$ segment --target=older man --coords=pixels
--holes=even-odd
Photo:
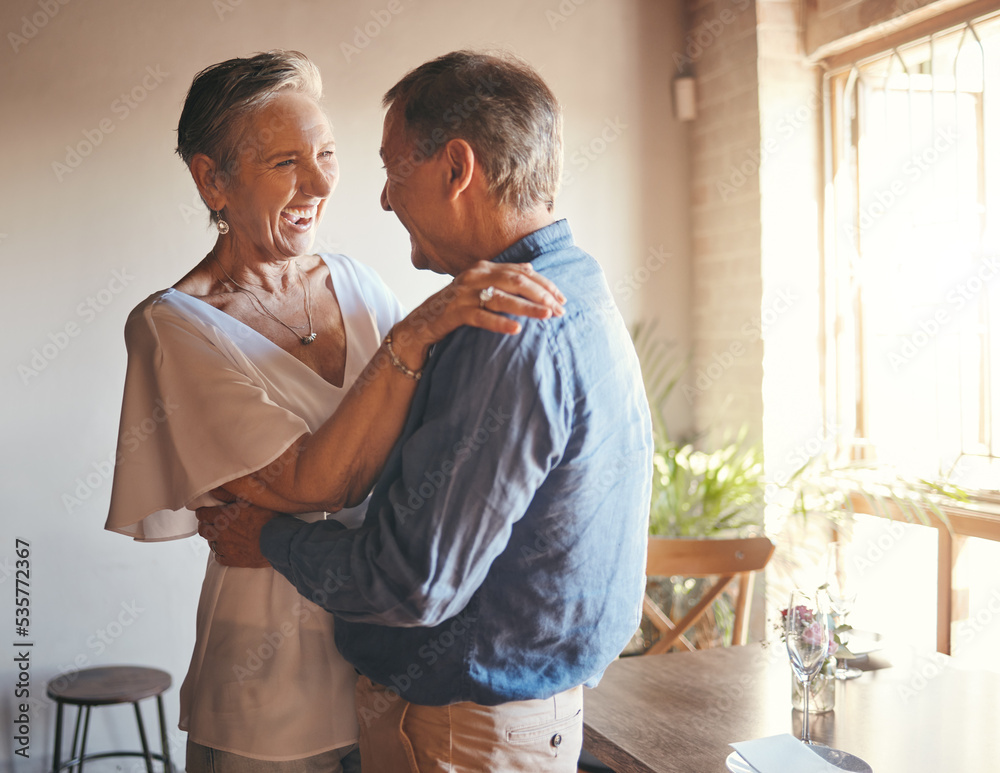
[[[399,363],[421,379],[403,434],[374,489],[363,527],[350,531],[331,521],[309,523],[277,517],[262,528],[261,553],[304,594],[338,616],[337,646],[361,674],[357,693],[363,768],[372,773],[411,771],[575,771],[582,739],[582,685],[594,686],[638,626],[643,583],[652,446],[649,413],[631,341],[596,261],[574,245],[568,225],[551,214],[562,167],[561,117],[556,99],[534,70],[512,58],[455,52],[420,66],[389,90],[381,153],[388,172],[381,205],[396,215],[409,232],[414,266],[453,275],[481,259],[526,263],[556,282],[568,299],[565,316],[544,322],[528,319],[517,337],[463,327],[435,347],[426,363]],[[488,309],[492,296],[484,290],[480,302]],[[221,537],[224,553],[238,552]]]

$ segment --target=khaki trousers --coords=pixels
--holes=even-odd
[[[310,757],[287,761],[270,761],[251,758],[203,746],[188,739],[185,773],[360,773],[359,760],[356,746],[345,747],[336,749]]]
[[[393,689],[376,684],[361,675],[356,686],[356,705],[361,729],[360,740],[362,770],[366,773],[575,773],[582,744],[582,687],[577,687],[547,699],[512,702],[494,706],[483,706],[468,702],[442,706],[424,706],[407,702]]]

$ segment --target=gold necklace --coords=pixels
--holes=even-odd
[[[304,305],[308,321],[309,335],[301,336],[299,332],[304,326],[294,327],[286,323],[265,306],[259,297],[249,289],[241,285],[230,276],[219,260],[213,248],[212,257],[228,280],[239,290],[246,294],[256,303],[255,310],[283,326],[299,338],[301,344],[309,345],[316,339],[317,334],[313,329],[310,295],[308,285],[303,278],[297,262],[294,262],[296,272],[304,293]]]

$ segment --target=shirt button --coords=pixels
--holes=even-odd
[[[559,747],[563,741],[561,734],[555,734],[551,740],[551,745],[554,747]]]

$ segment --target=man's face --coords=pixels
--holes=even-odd
[[[429,159],[420,154],[406,138],[401,113],[394,107],[388,111],[384,120],[382,143],[380,153],[388,176],[381,195],[381,204],[384,210],[393,212],[409,233],[411,242],[411,262],[417,269],[429,269],[438,273],[452,274],[447,256],[449,214],[447,209],[440,166],[440,154]]]

